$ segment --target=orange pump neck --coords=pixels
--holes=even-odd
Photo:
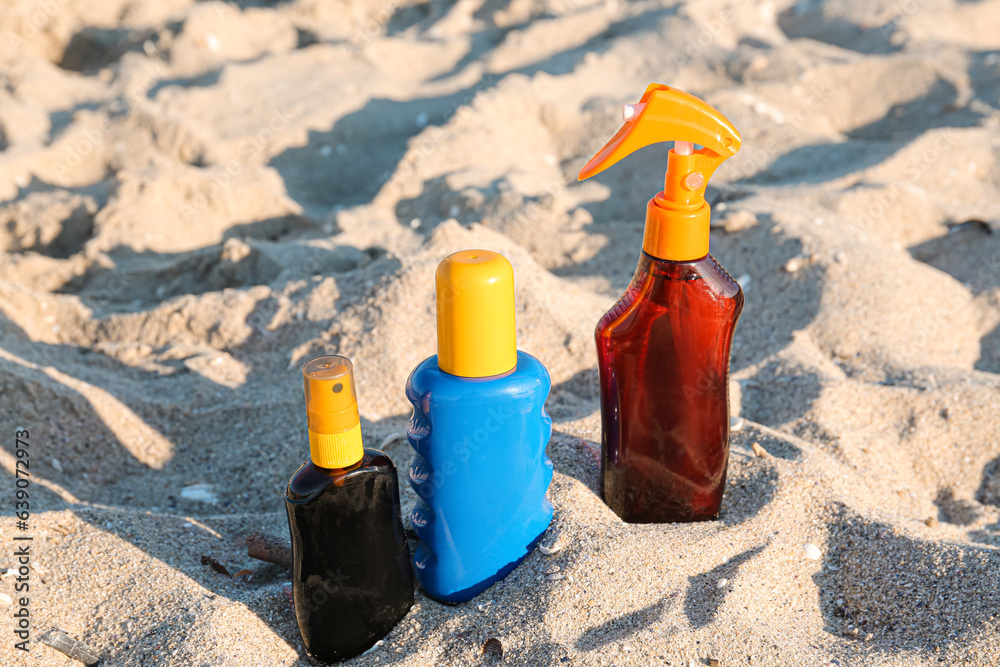
[[[665,141],[675,141],[675,147],[668,154],[668,163],[663,190],[648,202],[643,250],[652,257],[674,261],[691,261],[705,256],[709,250],[710,224],[710,207],[704,197],[708,181],[723,161],[737,152],[742,142],[738,131],[721,113],[703,101],[680,90],[659,84],[651,84],[638,104],[625,106],[625,123],[614,136],[581,170],[579,180],[595,175],[644,146]],[[694,151],[691,144],[699,144],[704,147]]]

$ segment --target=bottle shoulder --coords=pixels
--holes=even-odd
[[[361,461],[347,469],[326,469],[315,465],[311,459],[307,459],[291,477],[285,491],[286,498],[293,503],[308,501],[330,488],[340,488],[352,486],[359,481],[372,476],[387,475],[396,476],[396,469],[389,456],[379,450],[366,448]]]
[[[547,392],[551,385],[549,374],[542,363],[531,355],[518,350],[516,368],[507,374],[482,378],[470,378],[454,376],[440,370],[436,356],[427,359],[415,368],[407,382],[406,393],[411,402],[416,404],[429,394],[433,401],[446,400],[465,400],[469,399],[482,400],[488,397],[506,394],[532,393],[538,389]]]
[[[697,260],[682,262],[657,259],[644,254],[640,262],[640,268],[635,275],[644,283],[668,281],[699,291],[710,292],[717,297],[734,298],[741,294],[741,287],[711,254]]]
[[[691,262],[677,262],[657,259],[643,253],[632,280],[624,294],[599,322],[596,331],[597,335],[625,334],[630,328],[627,324],[638,319],[650,322],[661,316],[685,316],[706,317],[716,320],[736,319],[742,311],[744,296],[740,286],[711,254]]]

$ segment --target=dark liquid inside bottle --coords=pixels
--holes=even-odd
[[[388,456],[377,450],[365,449],[363,459],[351,468],[336,470],[319,468],[308,459],[292,477],[286,489],[286,504],[293,550],[293,599],[299,627],[307,652],[313,657],[326,662],[337,662],[359,655],[387,634],[407,613],[414,601],[414,584],[408,543],[402,526],[396,469]]]
[[[601,491],[606,503],[625,521],[639,523],[683,522],[717,519],[725,486],[729,436],[728,388],[730,355],[734,329],[745,300],[741,288],[710,255],[692,262],[677,262],[655,259],[644,252],[626,294],[597,326],[596,336],[601,372],[602,423],[602,462]]]

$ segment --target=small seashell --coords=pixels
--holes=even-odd
[[[755,455],[759,458],[767,458],[771,455],[759,444],[761,443],[754,441],[751,447]]]
[[[492,656],[502,659],[503,653],[503,647],[499,639],[495,638],[490,638],[482,645],[481,652],[483,655]]]
[[[384,645],[384,640],[379,640],[370,648],[362,653],[361,655],[367,655],[372,653],[376,651]]]
[[[544,574],[553,574],[561,571],[561,567],[557,565],[555,565],[546,570],[545,570]]]
[[[488,607],[484,604],[480,603],[477,607],[478,611],[481,612],[485,612],[487,608]]]
[[[802,258],[798,257],[793,257],[788,260],[784,266],[784,270],[789,273],[795,273],[803,267],[804,262]]]
[[[723,220],[723,227],[727,233],[735,233],[755,226],[758,222],[757,217],[753,212],[745,210],[736,210],[727,214]]]
[[[212,504],[218,503],[218,497],[212,489],[212,485],[205,483],[197,483],[184,487],[181,491],[180,495],[183,499]]]
[[[822,556],[822,552],[815,544],[811,543],[805,543],[803,546],[803,554],[806,559],[811,560],[819,560]]]
[[[61,463],[57,458],[53,458],[51,462],[52,467],[58,472],[61,473],[63,472],[63,468]]]
[[[775,107],[762,101],[754,101],[752,107],[755,113],[770,118],[775,123],[780,125],[786,121],[783,113]]]
[[[745,424],[745,419],[742,417],[732,417],[730,424],[730,430],[733,432],[737,432],[742,430]]]
[[[565,575],[561,573],[553,573],[546,576],[546,580],[551,581],[557,581],[565,579]]]
[[[405,439],[405,434],[398,432],[394,432],[383,439],[380,444],[378,449],[383,450],[387,446],[399,440]]]
[[[722,589],[726,587],[728,583],[728,579],[724,578],[720,578],[717,583],[717,589]]]
[[[12,598],[6,593],[0,593],[0,603],[7,606],[12,606],[13,602]]]
[[[544,555],[549,556],[555,554],[563,548],[563,544],[558,540],[550,546],[539,543],[538,550]]]

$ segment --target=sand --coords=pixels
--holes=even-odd
[[[0,0],[0,472],[3,568],[14,568],[14,535],[32,535],[32,645],[27,655],[13,649],[13,607],[0,597],[0,664],[79,665],[36,641],[56,626],[101,652],[107,665],[306,665],[282,569],[248,559],[242,541],[251,530],[285,534],[282,486],[307,454],[298,367],[313,355],[337,352],[355,359],[366,444],[386,447],[405,475],[411,452],[398,438],[409,416],[402,389],[410,369],[435,351],[433,270],[443,255],[464,248],[495,248],[516,267],[518,344],[551,370],[555,521],[544,543],[562,546],[550,556],[535,552],[510,576],[468,604],[446,608],[419,593],[413,610],[360,665],[479,665],[482,642],[496,636],[510,665],[880,665],[1000,665],[1000,2],[745,2],[541,0],[216,2],[121,0]],[[645,202],[659,188],[667,145],[649,148],[588,182],[576,183],[576,172],[619,126],[622,103],[635,102],[651,80],[684,88],[716,105],[742,132],[745,147],[714,176],[712,252],[747,290],[731,368],[735,430],[722,520],[694,525],[623,525],[596,495],[600,436],[593,327],[626,286],[639,252]],[[15,428],[31,432],[32,515],[28,532],[14,529]],[[204,554],[252,577],[230,578],[201,563]]]

